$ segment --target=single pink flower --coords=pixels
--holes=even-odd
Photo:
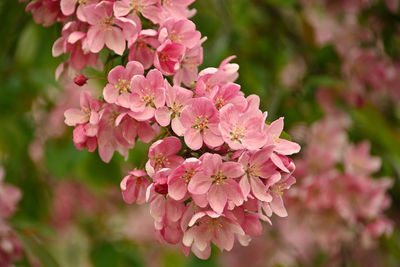
[[[185,53],[185,46],[179,43],[174,43],[169,40],[167,40],[157,48],[155,55],[153,65],[165,75],[169,76],[175,74],[179,70],[181,62]]]
[[[211,147],[215,147],[219,146],[223,144],[223,140],[220,134],[218,127],[219,119],[218,112],[215,108],[212,102],[208,99],[203,97],[194,99],[183,109],[181,113],[180,120],[182,124],[185,129],[184,138],[186,144],[193,150],[197,150],[201,148],[203,144],[203,140],[206,145]]]
[[[275,146],[274,151],[280,154],[285,155],[291,155],[299,152],[300,150],[300,146],[296,143],[289,141],[288,140],[279,138],[283,130],[283,117],[282,117],[277,120],[273,122],[268,126],[265,127],[265,133],[268,137],[268,140],[266,145],[273,145]]]
[[[165,82],[166,92],[165,90],[166,96],[166,106],[161,107],[156,110],[155,116],[156,120],[161,126],[166,127],[171,123],[172,128],[175,133],[179,136],[183,135],[185,130],[181,123],[180,118],[181,111],[188,102],[193,96],[193,91],[177,86],[172,86],[167,82]]]
[[[235,150],[242,149],[250,149],[252,150],[260,148],[265,145],[268,136],[262,131],[265,123],[265,116],[258,110],[251,110],[245,113],[242,113],[241,109],[229,103],[220,110],[220,119],[219,128],[223,139],[228,144],[230,148]]]
[[[251,192],[257,200],[269,202],[272,200],[272,196],[267,192],[267,187],[263,181],[263,180],[268,178],[272,176],[276,171],[276,167],[270,159],[273,150],[273,146],[270,146],[254,152],[246,152],[241,155],[238,162],[243,165],[244,171],[245,173],[241,179],[239,184],[242,190],[245,200]]]
[[[238,84],[232,83],[227,83],[216,90],[215,93],[212,97],[212,99],[217,109],[219,110],[226,105],[230,103],[232,104],[241,110],[242,110],[247,106],[247,102],[244,96],[243,92],[240,91],[240,87]]]
[[[168,176],[168,196],[178,201],[182,200],[186,196],[188,184],[193,176],[197,173],[196,172],[201,165],[201,161],[195,158],[188,158]]]
[[[223,215],[218,214],[212,211],[200,211],[193,216],[189,223],[189,229],[184,232],[183,243],[186,247],[194,247],[200,251],[205,251],[210,246],[210,242],[214,243],[219,249],[229,251],[233,248],[235,235],[244,235],[245,233],[238,223],[231,219]]]
[[[139,140],[145,143],[148,143],[154,139],[155,135],[155,131],[149,123],[148,121],[138,121],[128,114],[131,112],[129,111],[121,113],[116,119],[115,124],[116,127],[122,125],[122,135],[125,139],[130,145],[135,145],[137,135]]]
[[[124,201],[129,204],[136,202],[137,204],[141,204],[145,203],[146,199],[146,192],[147,188],[150,184],[150,181],[146,177],[146,173],[142,170],[134,170],[129,173],[129,175],[125,176],[121,182],[120,186],[121,188]]]
[[[80,96],[80,103],[81,109],[75,109],[73,108],[66,110],[64,114],[65,118],[65,123],[69,126],[75,126],[81,124],[89,123],[92,125],[97,125],[99,121],[100,117],[100,111],[103,105],[101,102],[91,97],[89,93],[83,90]]]
[[[103,1],[102,2],[85,7],[84,12],[87,22],[91,25],[87,33],[88,45],[91,52],[98,53],[105,45],[119,55],[122,55],[125,49],[127,37],[132,34],[132,31],[139,31],[136,24],[133,20],[124,18],[117,18],[113,16],[113,2]],[[123,30],[127,32],[124,36]]]
[[[129,61],[125,68],[122,66],[116,66],[109,72],[108,77],[108,83],[104,89],[103,94],[105,100],[109,103],[114,103],[123,107],[127,108],[131,107],[130,106],[129,98],[131,93],[131,80],[134,75],[144,75],[144,70],[142,64],[136,61]]]
[[[280,217],[286,217],[288,216],[283,200],[282,196],[284,190],[288,190],[296,181],[294,177],[289,174],[286,174],[282,176],[278,173],[272,176],[268,179],[266,184],[269,191],[268,191],[273,197],[272,201],[268,203],[266,202],[263,203],[264,211],[269,215],[270,211],[274,213]]]
[[[179,166],[184,160],[182,157],[175,155],[181,150],[181,144],[180,139],[176,137],[170,136],[158,141],[154,143],[150,146],[148,155],[149,159],[146,165],[146,170],[150,175],[155,172],[159,170],[164,168],[168,168],[172,170]]]
[[[131,103],[130,108],[133,112],[133,116],[138,120],[142,121],[151,119],[154,115],[156,109],[164,106],[165,102],[165,86],[164,79],[161,73],[155,69],[151,69],[145,78],[143,75],[137,75],[132,78],[131,83],[131,89],[132,93],[130,96],[129,102]]]
[[[143,14],[143,16],[147,18],[146,15],[153,8],[150,8],[159,2],[159,0],[123,0],[121,1],[116,1],[114,4],[114,8],[113,6],[115,16],[119,17],[124,16],[125,16],[131,13],[136,12]]]
[[[188,6],[194,2],[196,0],[163,0],[161,1],[162,7],[162,9],[166,11],[168,13],[167,17],[177,19],[184,19],[188,17],[192,14],[188,9]]]
[[[207,194],[207,199],[212,209],[216,212],[221,214],[229,200],[236,206],[242,205],[244,199],[243,194],[238,184],[234,179],[242,176],[244,172],[242,165],[236,162],[222,162],[221,155],[206,153],[201,157],[202,163],[202,169],[194,175],[189,183],[188,188],[190,193],[199,195],[203,194]]]
[[[160,43],[164,43],[167,39],[174,43],[179,43],[190,49],[194,47],[199,43],[201,36],[200,32],[196,30],[195,24],[191,21],[186,19],[181,20],[177,20],[170,19],[163,23],[159,30],[159,34],[158,38]]]

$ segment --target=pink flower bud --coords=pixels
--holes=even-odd
[[[79,86],[83,86],[85,83],[86,85],[87,79],[88,81],[87,77],[82,74],[77,75],[74,79],[74,83],[78,85]]]

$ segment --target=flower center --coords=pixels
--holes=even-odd
[[[280,143],[279,136],[278,136],[274,134],[272,134],[273,142],[276,143]]]
[[[222,96],[219,96],[216,100],[216,101],[215,105],[218,110],[222,108],[225,104],[225,101]]]
[[[116,85],[115,83],[115,88],[119,89],[119,94],[122,94],[124,92],[130,92],[130,84],[127,80],[123,79],[118,79],[118,83]]]
[[[234,130],[230,132],[231,140],[236,142],[241,143],[242,138],[244,137],[247,131],[246,127],[243,126],[235,123]]]
[[[181,43],[182,41],[183,35],[181,34],[176,34],[178,33],[174,30],[172,30],[169,37],[172,42]]]
[[[155,162],[154,163],[155,168],[162,168],[168,166],[170,163],[167,157],[166,157],[161,153],[159,153],[154,157],[151,159]]]
[[[249,165],[245,171],[248,174],[246,175],[253,176],[260,176],[258,175],[259,171],[259,167],[256,165],[250,165],[250,167]]]
[[[221,230],[223,226],[219,221],[218,219],[212,218],[208,220],[204,223],[207,225],[209,233],[210,232],[212,232],[216,230],[219,231]]]
[[[185,170],[185,174],[181,176],[186,182],[187,183],[189,183],[191,179],[195,173],[195,171],[193,170]]]
[[[211,176],[212,180],[213,178],[213,183],[217,185],[224,184],[225,184],[224,180],[228,178],[223,174],[221,170],[218,170],[216,174]]]
[[[159,55],[159,57],[160,61],[165,62],[169,60],[169,56],[168,54],[164,52],[160,52]]]
[[[101,23],[102,24],[103,24],[105,30],[106,30],[110,29],[111,31],[110,26],[112,25],[113,19],[112,17],[106,17],[106,19],[105,17]]]
[[[205,129],[208,129],[208,116],[206,115],[199,115],[196,119],[196,124],[192,127],[195,129],[201,132],[202,131]]]

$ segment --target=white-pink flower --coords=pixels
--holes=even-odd
[[[219,116],[218,112],[210,100],[202,97],[194,99],[183,109],[181,115],[180,120],[182,124],[185,129],[184,136],[185,143],[193,150],[197,150],[201,148],[203,144],[203,140],[206,145],[211,147],[215,147],[219,146],[223,144],[223,140],[219,131],[218,126],[219,120]]]
[[[144,70],[142,64],[136,61],[130,61],[126,66],[126,68],[120,65],[115,67],[109,72],[108,77],[108,83],[104,89],[103,94],[104,98],[107,102],[112,104],[114,103],[121,106],[126,108],[130,108],[130,103],[129,99],[131,92],[131,80],[134,75],[144,75]]]
[[[223,162],[221,156],[217,154],[206,153],[201,157],[202,165],[201,170],[194,175],[189,183],[188,189],[190,193],[200,195],[207,194],[207,199],[212,209],[221,215],[227,203],[232,202],[236,207],[242,204],[244,200],[243,193],[238,184],[234,179],[242,176],[244,172],[242,165],[236,162]]]

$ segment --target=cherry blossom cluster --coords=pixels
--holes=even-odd
[[[79,109],[72,108],[65,111],[65,124],[74,127],[73,141],[77,149],[87,148],[91,152],[97,148],[101,159],[106,162],[110,161],[116,150],[126,158],[137,141],[151,143],[145,169],[134,169],[121,183],[123,198],[128,203],[150,203],[150,212],[154,220],[155,233],[159,241],[182,245],[183,251],[187,254],[191,251],[200,258],[209,258],[212,243],[222,250],[231,250],[236,236],[241,244],[247,245],[251,237],[260,235],[262,230],[261,220],[269,222],[273,213],[284,218],[287,214],[281,195],[296,181],[292,174],[296,167],[289,156],[300,151],[300,145],[280,137],[283,130],[283,117],[269,124],[266,122],[267,114],[259,109],[260,99],[255,95],[245,97],[238,84],[234,83],[238,76],[238,65],[230,62],[234,57],[226,58],[218,68],[207,68],[198,72],[203,56],[202,44],[205,39],[188,18],[195,13],[187,8],[194,0],[132,0],[110,1],[40,0],[29,3],[27,9],[32,11],[35,20],[45,25],[58,21],[65,23],[60,37],[53,45],[53,55],[69,54],[69,59],[61,64],[57,71],[56,77],[63,73],[75,76],[74,83],[84,85],[88,78],[80,73],[87,66],[103,68],[98,54],[105,47],[109,58],[121,57],[122,64],[114,67],[107,74],[107,83],[102,90],[102,99],[96,99],[87,91],[81,92]]]
[[[7,223],[7,219],[11,217],[15,212],[17,208],[18,203],[21,198],[21,193],[19,189],[13,185],[7,184],[3,181],[4,177],[4,170],[2,166],[0,166],[0,265],[2,266],[9,267],[14,266],[13,263],[16,260],[20,259],[22,255],[23,248],[21,243],[13,231],[12,227]]]
[[[348,141],[346,131],[349,121],[344,115],[330,115],[311,126],[310,134],[307,140],[307,145],[302,158],[296,161],[298,167],[295,173],[297,178],[302,181],[291,193],[288,200],[288,204],[302,226],[311,229],[313,233],[313,237],[309,244],[313,243],[331,254],[338,253],[343,246],[356,242],[360,247],[367,248],[373,245],[382,235],[391,233],[394,224],[384,215],[384,211],[390,206],[390,199],[387,192],[393,182],[391,178],[383,178],[377,179],[371,176],[381,168],[381,159],[370,155],[370,143],[366,141],[355,144]],[[305,214],[311,215],[307,220]]]

